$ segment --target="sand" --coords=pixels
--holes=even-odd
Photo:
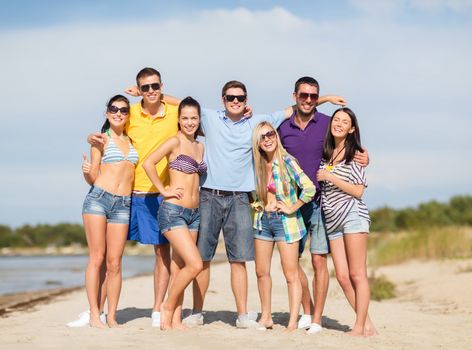
[[[323,320],[324,331],[315,335],[308,335],[304,331],[284,332],[288,319],[288,305],[286,287],[277,255],[273,262],[273,314],[276,324],[273,330],[261,331],[236,329],[234,325],[236,314],[229,281],[229,267],[227,263],[212,266],[211,282],[206,301],[205,325],[184,331],[161,331],[150,326],[152,296],[152,276],[144,276],[128,279],[124,282],[117,320],[124,325],[119,329],[66,328],[65,324],[86,308],[86,297],[83,289],[55,297],[45,302],[36,304],[29,309],[10,312],[0,319],[0,349],[182,349],[292,349],[299,348],[337,349],[472,349],[472,260],[424,262],[413,262],[376,269],[376,275],[384,274],[397,285],[398,298],[385,301],[371,303],[370,314],[378,329],[379,335],[369,338],[352,338],[343,333],[353,324],[354,314],[348,305],[335,279],[331,279],[329,293]],[[250,310],[260,310],[253,263],[248,266],[250,287],[248,305]],[[190,307],[191,297],[187,290],[185,307]]]

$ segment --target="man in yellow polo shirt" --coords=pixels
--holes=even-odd
[[[131,106],[130,117],[126,128],[126,132],[139,156],[139,161],[135,169],[135,176],[132,197],[128,239],[137,241],[142,244],[153,244],[156,256],[154,275],[154,305],[152,315],[152,327],[160,327],[160,307],[168,287],[170,266],[170,253],[168,241],[160,232],[157,220],[157,212],[163,199],[160,195],[147,176],[142,166],[143,161],[168,138],[177,134],[178,128],[178,115],[177,106],[168,104],[161,100],[163,87],[160,73],[152,68],[144,68],[137,75],[136,80],[142,100]],[[167,164],[167,159],[163,158],[155,167],[164,186],[168,184],[169,180]],[[88,136],[89,143],[104,143],[101,134],[97,133]]]

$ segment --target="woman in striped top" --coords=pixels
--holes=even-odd
[[[344,107],[334,112],[325,140],[323,158],[316,179],[321,182],[322,191],[321,204],[325,217],[328,237],[337,279],[341,286],[349,302],[356,312],[356,321],[349,334],[357,336],[372,335],[376,333],[368,314],[370,295],[366,264],[367,246],[367,233],[369,232],[370,220],[367,207],[362,200],[363,190],[367,187],[364,168],[353,161],[356,152],[363,152],[361,145],[359,128],[356,116],[350,109]]]
[[[107,134],[105,145],[91,146],[91,161],[84,154],[82,169],[85,180],[90,184],[91,188],[84,201],[82,212],[85,232],[89,251],[89,260],[86,271],[86,287],[90,308],[90,316],[89,323],[91,327],[104,328],[100,314],[103,309],[105,294],[105,288],[108,307],[107,323],[109,327],[117,327],[116,312],[122,283],[121,272],[121,261],[127,236],[130,211],[131,193],[135,167],[138,160],[137,154],[124,131],[125,125],[128,120],[130,107],[128,99],[121,95],[116,95],[110,99],[107,105],[106,120],[101,132]],[[106,264],[106,279],[103,268]]]
[[[262,329],[271,328],[273,324],[271,312],[271,282],[270,269],[274,246],[276,243],[280,254],[283,271],[287,282],[289,299],[290,316],[287,330],[296,330],[302,294],[302,290],[298,273],[298,256],[299,242],[307,233],[299,208],[304,204],[311,201],[315,194],[315,187],[312,182],[302,170],[295,159],[286,152],[281,143],[278,134],[271,124],[267,122],[261,122],[253,131],[253,150],[257,200],[253,204],[255,211],[254,225],[255,231],[254,241],[256,270],[261,306],[261,317],[259,321]]]

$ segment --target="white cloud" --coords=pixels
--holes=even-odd
[[[247,83],[251,103],[256,111],[273,111],[289,104],[294,81],[302,75],[313,75],[321,82],[321,93],[332,92],[343,94],[361,118],[364,142],[372,155],[381,152],[382,156],[373,158],[370,197],[375,204],[376,188],[395,189],[416,185],[446,184],[442,173],[434,167],[434,159],[439,164],[452,154],[455,162],[469,157],[471,149],[466,140],[471,120],[464,102],[471,101],[472,81],[470,66],[472,60],[471,25],[465,24],[451,28],[422,24],[406,25],[365,14],[355,18],[319,21],[303,19],[282,8],[261,11],[239,10],[217,10],[192,13],[178,17],[150,22],[77,23],[40,29],[0,32],[2,63],[0,67],[2,112],[0,116],[5,136],[0,139],[0,148],[15,150],[6,154],[7,171],[2,172],[2,184],[7,182],[17,209],[26,198],[25,205],[58,210],[58,217],[75,217],[71,207],[80,210],[84,187],[79,174],[81,154],[86,149],[85,134],[100,127],[106,99],[134,81],[135,73],[144,66],[153,66],[162,71],[166,91],[179,96],[191,94],[208,107],[220,108],[220,88],[227,80],[238,79]],[[448,172],[451,181],[467,190],[471,188],[471,167],[464,161],[458,172]],[[34,212],[22,217],[19,209],[11,211],[6,199],[0,201],[0,211],[10,210],[4,221],[41,220]],[[424,178],[415,172],[413,176],[395,176],[403,167],[417,167],[413,154],[425,161],[427,173]],[[411,204],[418,200],[410,190],[398,203]],[[392,11],[391,2],[384,5],[384,12]],[[369,3],[365,1],[356,4],[369,7]],[[437,148],[445,149],[438,158]],[[331,112],[333,107],[322,107]],[[38,203],[38,198],[49,198]],[[30,198],[31,191],[38,195]]]
[[[433,12],[452,11],[458,13],[470,12],[472,9],[472,0],[409,0],[412,6],[424,11]]]
[[[363,13],[376,16],[389,17],[413,9],[428,13],[453,12],[459,14],[471,13],[472,7],[472,0],[379,0],[349,0],[350,4]]]

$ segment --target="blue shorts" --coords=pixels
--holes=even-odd
[[[343,235],[355,233],[369,233],[370,223],[366,218],[360,216],[358,211],[357,202],[349,212],[341,225],[333,230],[333,232],[328,233],[328,238],[330,241],[342,237]]]
[[[224,238],[227,256],[229,262],[242,262],[254,260],[254,247],[253,222],[248,194],[243,192],[227,195],[220,194],[216,190],[212,192],[202,189],[200,192],[200,230],[197,243],[198,248],[203,261],[211,261],[215,254],[220,232],[222,229]]]
[[[158,220],[161,233],[164,234],[168,231],[180,228],[186,228],[190,231],[197,232],[199,228],[200,218],[199,208],[192,209],[186,208],[169,202],[163,201],[159,209],[158,216]]]
[[[97,215],[106,217],[108,223],[129,224],[130,212],[130,208],[131,196],[125,196],[115,195],[104,190],[96,186],[92,186],[85,198],[83,205],[82,214],[86,214]]]
[[[320,204],[314,200],[303,205],[300,209],[305,225],[309,232],[311,237],[310,246],[310,250],[311,254],[321,255],[330,253],[326,230],[325,219],[321,209]],[[309,235],[307,233],[300,242],[299,251],[300,256],[303,253],[306,241]]]
[[[131,199],[131,207],[130,222],[128,234],[128,240],[133,240],[143,244],[150,244],[155,245],[168,244],[168,240],[161,234],[158,223],[157,216],[160,204],[162,203],[163,197],[156,194],[140,194],[138,195],[132,194]]]
[[[268,212],[264,211],[261,220],[262,230],[254,229],[254,238],[257,239],[274,242],[286,242],[284,227],[281,219],[283,215],[276,212]]]

